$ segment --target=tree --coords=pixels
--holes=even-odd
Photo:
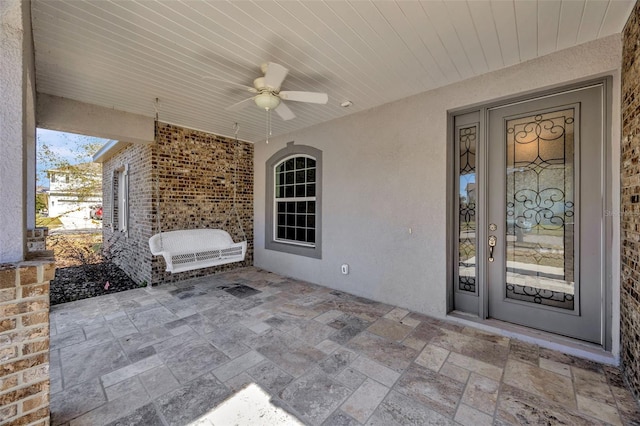
[[[65,178],[64,191],[75,195],[79,202],[86,201],[90,195],[101,192],[101,164],[92,163],[92,156],[107,140],[86,136],[40,129],[38,129],[37,138],[37,181],[42,185],[50,176],[51,172],[55,171],[55,175]]]

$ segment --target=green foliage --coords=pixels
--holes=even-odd
[[[48,209],[47,194],[43,193],[37,193],[36,195],[35,206],[36,212],[40,212],[40,211]]]
[[[37,138],[37,160],[40,169],[51,170],[57,170],[69,176],[67,189],[77,193],[80,201],[82,201],[92,194],[101,191],[101,164],[91,163],[93,154],[103,145],[104,141],[89,136],[61,134],[65,141],[56,149],[52,148],[39,134]],[[42,170],[37,177],[38,181],[42,182],[47,178],[46,171]],[[60,147],[62,152],[73,153],[66,156],[60,154]],[[99,176],[96,180],[96,172]]]

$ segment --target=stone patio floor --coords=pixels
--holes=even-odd
[[[640,411],[616,369],[514,340],[427,317],[394,307],[251,268],[247,268],[176,284],[135,290],[54,306],[51,311],[51,405],[52,425],[225,425],[229,424],[392,425],[459,424],[472,426],[518,424],[640,424]],[[259,402],[260,391],[271,396]]]

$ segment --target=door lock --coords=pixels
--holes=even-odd
[[[495,235],[491,235],[488,240],[489,250],[489,256],[488,261],[490,262],[494,262],[493,252],[495,247],[497,243],[497,238]]]

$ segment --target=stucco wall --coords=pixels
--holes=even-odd
[[[0,158],[0,233],[0,262],[10,262],[23,260],[26,249],[27,208],[35,206],[35,199],[28,199],[28,195],[35,193],[35,173],[28,179],[27,172],[36,168],[34,162],[28,167],[28,160],[35,162],[35,129],[34,88],[33,83],[35,79],[33,49],[31,34],[30,4],[28,1],[8,0],[0,2],[0,68],[2,75],[0,82],[0,91],[2,98],[0,105],[0,144],[2,151]],[[27,182],[34,187],[28,192]]]
[[[619,151],[619,74],[621,42],[617,35],[546,56],[518,65],[283,136],[255,145],[255,265],[268,270],[443,318],[447,309],[447,211],[447,112],[476,104],[549,88],[602,75],[613,75],[613,126],[612,135],[614,159]],[[265,161],[289,141],[323,150],[323,258],[318,260],[264,249],[265,188]],[[341,263],[350,264],[350,275],[340,275]],[[612,166],[612,176],[618,176],[619,169],[617,160]],[[620,290],[614,273],[614,296]],[[618,256],[617,242],[609,255]],[[614,306],[614,324],[619,313]]]

